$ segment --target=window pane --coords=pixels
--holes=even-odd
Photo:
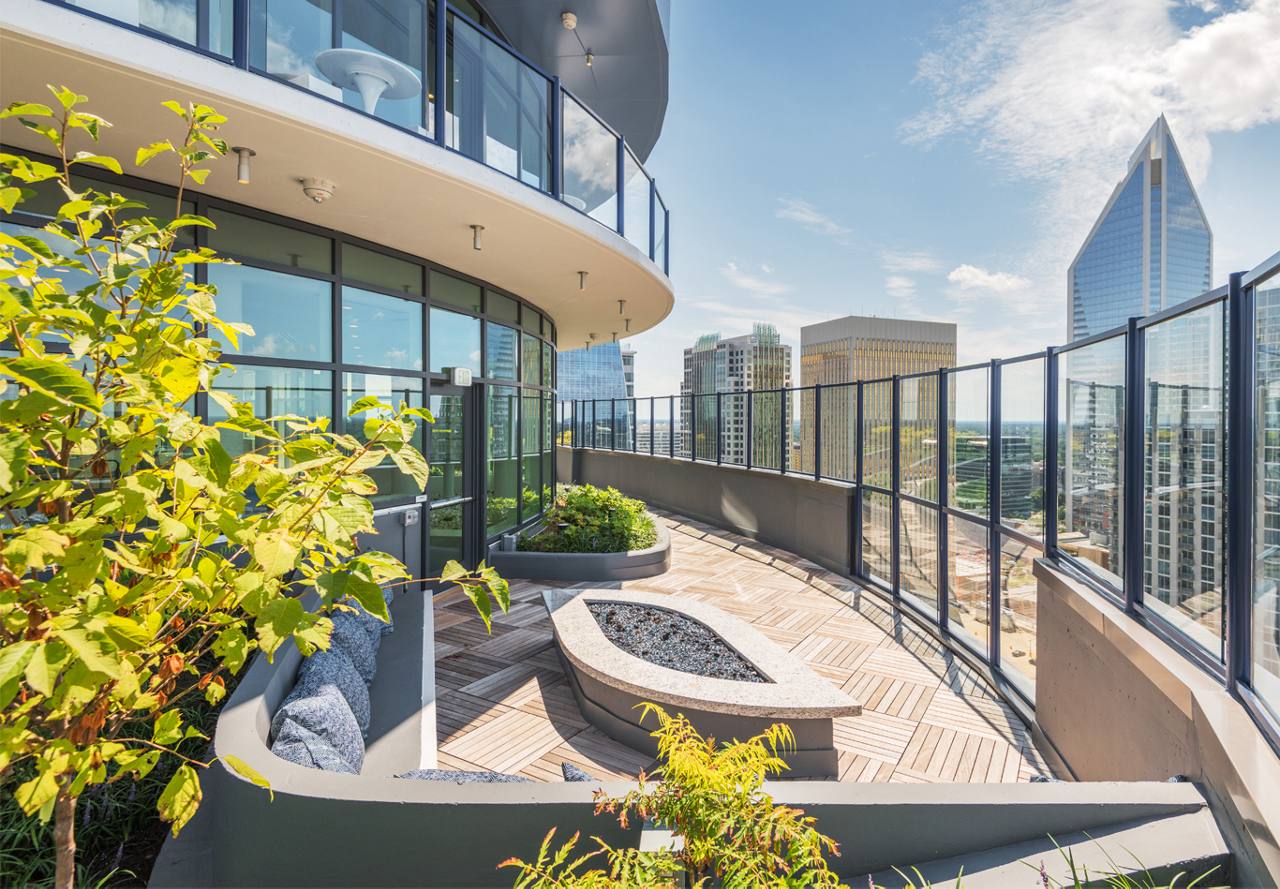
[[[518,457],[516,435],[516,420],[519,402],[516,388],[489,387],[487,419],[487,472],[486,525],[488,537],[498,535],[514,527],[517,521],[516,500],[518,492]]]
[[[330,361],[332,356],[331,298],[332,286],[329,282],[244,266],[213,264],[208,267],[208,281],[217,287],[216,303],[219,317],[224,320],[248,322],[254,329],[254,336],[239,336],[239,350],[230,348],[230,344],[215,330],[209,335],[223,344],[225,353],[277,358],[289,358],[314,361]]]
[[[520,310],[521,320],[521,326],[526,330],[535,335],[541,331],[542,325],[542,316],[537,311],[526,305],[522,305]]]
[[[563,102],[563,166],[564,170],[563,197],[564,202],[590,215],[613,230],[617,228],[617,138],[572,98],[566,95]]]
[[[516,330],[486,321],[486,376],[494,379],[517,380],[517,348],[518,334]]]
[[[213,388],[254,406],[254,416],[263,419],[275,416],[296,415],[309,418],[330,417],[332,410],[332,377],[328,371],[241,365],[221,372],[215,379]],[[253,435],[231,430],[221,430],[221,441],[232,457],[251,451],[260,444]],[[214,398],[208,402],[210,421],[215,423],[227,418],[226,413]],[[289,434],[283,422],[278,428],[281,434]]]
[[[350,372],[343,374],[343,415],[358,400],[367,395],[373,395],[397,408],[402,402],[412,407],[421,407],[423,403],[422,378],[390,376]],[[365,472],[377,483],[379,496],[414,496],[423,492],[412,478],[404,473],[389,459]],[[380,416],[379,412],[369,411],[346,420],[347,432],[364,441],[364,423],[368,419]],[[420,423],[412,443],[420,452],[423,446],[422,428]]]
[[[902,492],[933,501],[937,500],[939,471],[937,450],[938,434],[938,381],[936,376],[904,378],[899,383],[900,401],[900,422],[899,487]]]
[[[1124,430],[1124,335],[1063,354],[1059,368],[1059,444],[1058,469],[1062,502],[1059,508],[1059,548],[1077,558],[1080,564],[1119,588],[1121,584],[1122,496],[1121,472]]]
[[[294,0],[252,0],[250,46],[252,65],[311,89],[316,89],[337,100],[342,94],[325,79],[313,64],[318,52],[331,48],[333,44],[332,0],[311,0],[305,3]]]
[[[332,273],[332,241],[325,237],[213,208],[207,216],[218,228],[207,230],[208,245],[218,252],[259,259],[282,266],[323,273]]]
[[[522,487],[520,521],[524,521],[540,513],[541,469],[542,462],[540,438],[542,422],[540,413],[542,398],[538,395],[525,395],[522,399],[521,436]]]
[[[885,488],[891,487],[892,416],[891,411],[892,387],[890,382],[864,384],[863,390],[863,420],[864,428],[863,483]]]
[[[1029,691],[1034,689],[1036,652],[1036,610],[1037,582],[1032,573],[1033,561],[1041,555],[1040,549],[1002,535],[1000,571],[1000,666],[1014,682]]]
[[[428,425],[430,448],[429,461],[431,466],[428,487],[428,492],[432,501],[447,500],[466,495],[464,476],[465,446],[464,411],[465,395],[431,395],[429,407],[436,422]]]
[[[541,347],[542,351],[542,376],[541,380],[543,385],[550,387],[554,385],[554,367],[553,350],[549,343],[543,343]]]
[[[542,345],[539,340],[528,334],[521,334],[521,341],[522,365],[521,380],[530,385],[538,385],[541,379],[541,363]]]
[[[520,305],[517,301],[501,294],[489,291],[486,297],[486,316],[493,320],[508,322],[513,325],[519,324]]]
[[[821,470],[824,477],[853,482],[855,480],[856,414],[856,387],[852,384],[824,386],[821,392]],[[802,427],[803,435],[808,427]]]
[[[481,313],[481,289],[478,285],[432,270],[429,274],[429,296],[432,302],[444,303],[476,313]]]
[[[889,496],[865,490],[862,496],[862,557],[864,574],[888,584],[891,579],[891,517]]]
[[[1004,365],[1001,370],[1001,522],[1031,537],[1042,538],[1044,522],[1043,486],[1044,446],[1044,359],[1037,359]]]
[[[1252,686],[1275,715],[1280,716],[1280,276],[1274,275],[1256,286],[1256,403],[1258,416],[1254,445],[1255,475],[1255,532],[1254,547],[1256,566],[1252,621]]]
[[[420,86],[424,80],[425,0],[343,0],[341,46],[374,52],[393,59],[413,70]],[[410,95],[399,98],[380,97],[372,111],[378,117],[410,130],[421,131],[423,111],[423,96],[420,87]],[[342,94],[344,103],[364,110],[364,103],[358,91],[347,89]]]
[[[937,615],[938,547],[938,514],[937,510],[902,499],[899,526],[899,578],[902,596],[929,614]]]
[[[988,531],[985,526],[949,515],[948,520],[948,619],[951,632],[968,641],[985,659],[988,648],[989,600],[988,592],[990,583]]]
[[[948,505],[986,516],[987,512],[989,469],[989,372],[985,367],[948,374],[949,400],[948,411],[949,455]]]
[[[350,364],[416,370],[422,370],[422,330],[423,304],[348,287],[344,287],[342,295],[343,317],[343,363]]]
[[[342,279],[363,282],[387,290],[422,296],[422,268],[416,264],[345,243],[342,247]]]
[[[1174,624],[1220,661],[1223,656],[1225,617],[1225,462],[1226,410],[1224,391],[1224,354],[1225,306],[1224,302],[1149,327],[1145,333],[1144,435],[1145,493],[1144,524],[1144,605]]]
[[[469,368],[476,377],[481,374],[480,320],[434,307],[430,309],[430,371],[440,372],[453,367]]]

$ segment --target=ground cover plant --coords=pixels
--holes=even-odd
[[[612,487],[598,488],[590,484],[561,488],[551,508],[547,510],[543,529],[535,534],[522,536],[518,544],[521,551],[571,553],[610,553],[644,549],[657,543],[657,530],[642,501],[627,497]]]
[[[92,843],[95,870],[81,882],[111,882],[113,869],[132,865],[124,836],[138,824],[138,801],[177,833],[198,809],[212,715],[251,656],[294,643],[305,655],[328,646],[334,611],[359,608],[387,620],[384,586],[416,582],[396,558],[358,546],[358,536],[374,532],[371,468],[391,462],[423,489],[429,476],[426,461],[411,443],[430,412],[366,396],[352,406],[344,433],[333,432],[327,418],[255,416],[253,407],[213,388],[224,343],[233,346],[252,329],[218,318],[215,289],[197,282],[192,270],[219,259],[185,234],[211,221],[182,213],[184,188],[204,182],[227,145],[215,135],[224,118],[206,105],[167,103],[181,137],[138,148],[135,164],[172,159],[178,186],[173,215],[149,217],[147,207],[108,190],[79,187],[84,167],[122,174],[119,161],[91,150],[110,123],[85,109],[86,96],[52,86],[52,103],[17,103],[0,112],[45,138],[56,163],[0,153],[0,207],[10,213],[39,190],[61,196],[58,213],[37,237],[0,232],[0,674],[0,866],[25,880],[71,887],[76,875],[76,832],[108,831]],[[492,602],[508,607],[506,584],[490,568],[471,573],[450,562],[441,579],[462,585],[488,624]],[[223,764],[257,783],[261,776],[229,757]],[[208,402],[217,422],[204,421],[193,410],[197,399]],[[302,604],[311,591],[319,594],[318,610]]]

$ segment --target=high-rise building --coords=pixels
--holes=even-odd
[[[626,395],[631,398],[635,398],[635,368],[636,350],[628,344],[623,344],[621,348],[621,357],[625,383]]]
[[[722,340],[718,333],[701,336],[693,347],[684,350],[681,392],[680,425],[677,431],[677,452],[703,459],[715,459],[719,446],[722,462],[744,464],[746,460],[748,413],[751,417],[752,464],[776,467],[782,456],[784,394],[774,391],[791,387],[791,347],[783,344],[774,325],[756,323],[751,334]],[[740,393],[756,391],[749,408],[748,398]]]
[[[1068,332],[1072,342],[1124,324],[1131,317],[1140,317],[1196,296],[1210,288],[1212,273],[1212,232],[1163,114],[1152,126],[1129,159],[1127,173],[1116,186],[1068,270],[1069,309]]]
[[[838,385],[927,371],[956,365],[956,325],[952,323],[858,316],[848,316],[801,327],[801,387],[833,386],[821,394],[821,458],[823,475],[852,480],[856,439],[854,387]],[[812,393],[802,393],[800,400],[801,424],[801,471],[814,471],[814,426],[815,402]],[[936,425],[936,384],[920,387],[933,393],[932,401],[924,391],[903,402],[909,405],[912,416],[903,420],[923,428],[932,416]],[[887,405],[881,415],[888,417]]]
[[[620,343],[606,343],[558,353],[557,401],[573,401],[595,399],[624,399],[631,394],[627,382],[623,349]]]

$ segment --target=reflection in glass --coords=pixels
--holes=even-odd
[[[341,95],[320,73],[313,63],[317,54],[333,47],[333,0],[251,0],[250,15],[250,43],[251,63],[254,67],[335,98]]]
[[[989,472],[989,371],[984,367],[948,374],[949,398],[948,412],[949,456],[948,502],[950,506],[985,516],[987,511]]]
[[[423,307],[421,303],[378,294],[347,286],[342,290],[342,306],[343,362],[349,364],[416,370],[422,370],[422,319]]]
[[[937,615],[938,557],[938,510],[905,500],[900,502],[899,541],[899,579],[901,595],[928,614]]]
[[[1225,623],[1225,465],[1226,407],[1224,393],[1225,301],[1152,326],[1145,332],[1144,435],[1145,492],[1144,525],[1144,605],[1179,628],[1214,657],[1222,660]]]
[[[491,322],[486,322],[486,352],[485,373],[487,377],[494,379],[517,380],[517,346],[519,334],[516,330]]]
[[[899,488],[902,492],[936,502],[938,477],[938,378],[933,375],[901,379],[899,386],[900,400],[899,409],[900,425]]]
[[[436,395],[430,397],[429,409],[436,421],[429,426],[430,445],[429,454],[430,473],[428,493],[432,501],[447,500],[465,495],[464,460],[465,433],[464,424],[464,395]]]
[[[330,417],[332,410],[332,377],[328,371],[242,365],[221,372],[214,380],[214,389],[228,394],[236,399],[253,405],[254,416],[260,419],[289,415],[311,418]],[[222,444],[234,458],[264,444],[250,434],[231,430],[221,430]],[[215,399],[209,398],[208,405],[210,423],[226,420],[227,414]],[[277,427],[283,436],[290,433],[282,421]]]
[[[1255,286],[1256,379],[1254,400],[1258,408],[1254,445],[1255,493],[1254,539],[1255,575],[1252,596],[1252,687],[1274,715],[1280,716],[1280,276],[1274,275]]]
[[[422,296],[422,268],[417,264],[349,244],[343,244],[341,249],[342,275],[343,279],[363,282],[393,292]]]
[[[454,367],[469,368],[476,377],[481,375],[480,319],[433,307],[430,310],[430,369],[434,372],[441,372]]]
[[[488,387],[486,456],[487,460],[486,495],[486,534],[491,537],[502,533],[514,527],[517,520],[518,473],[519,469],[516,435],[516,422],[519,406],[518,389],[502,387]]]
[[[417,377],[403,377],[352,372],[343,373],[343,413],[344,417],[353,403],[367,395],[375,396],[397,409],[401,403],[420,408],[423,402],[422,379]],[[415,496],[422,492],[412,477],[403,473],[389,457],[381,464],[365,471],[378,485],[378,493],[382,496]],[[365,442],[365,424],[367,420],[389,415],[388,411],[371,411],[346,419],[346,432]],[[411,444],[422,451],[422,425],[420,422]]]
[[[218,209],[211,209],[206,216],[216,225],[216,229],[205,229],[208,245],[219,253],[262,260],[279,266],[329,274],[333,270],[332,251],[333,242],[329,238]]]
[[[617,138],[589,112],[569,96],[565,94],[563,104],[563,201],[590,215],[615,231],[617,227],[616,193],[617,189]]]
[[[539,394],[525,394],[522,399],[521,432],[521,451],[522,487],[520,507],[520,521],[522,522],[540,513],[541,484],[541,443],[540,438],[542,423],[540,412],[542,399]]]
[[[1002,535],[1000,559],[1000,666],[1011,679],[1026,690],[1034,689],[1036,654],[1036,614],[1037,582],[1032,573],[1033,561],[1041,555],[1041,549]]]
[[[518,325],[520,314],[520,304],[515,300],[502,294],[489,291],[487,296],[486,307],[486,314],[489,318],[509,323],[513,326]]]
[[[1041,540],[1044,524],[1044,378],[1044,359],[1036,359],[1004,365],[1001,369],[1001,523]]]
[[[888,382],[866,383],[863,388],[863,483],[889,489],[891,485],[892,413],[892,384]]]
[[[891,516],[889,496],[864,489],[862,497],[862,555],[864,574],[888,584],[891,580]]]
[[[1076,558],[1080,564],[1120,588],[1123,569],[1121,561],[1122,521],[1122,460],[1124,429],[1124,372],[1125,336],[1121,335],[1061,355],[1059,370],[1059,432],[1058,465],[1060,497],[1058,547]]]
[[[420,83],[425,83],[424,60],[426,32],[424,0],[340,0],[343,4],[341,46],[373,52],[394,59],[412,70]],[[422,132],[424,97],[420,90],[409,97],[397,99],[381,97],[373,112],[380,118],[410,130]],[[345,104],[363,109],[363,102],[358,92],[344,89],[342,97]]]
[[[191,45],[196,45],[227,58],[232,55],[232,43],[233,3],[229,0],[208,0],[208,39],[202,43],[199,38],[198,18],[200,5],[198,0],[142,0],[135,7],[137,14],[136,24],[145,29],[157,32]],[[102,11],[102,6],[95,4],[91,5],[82,1],[78,5],[89,6],[96,11]]]
[[[482,309],[480,286],[446,274],[432,270],[429,274],[429,297],[433,303],[445,303],[475,313],[480,313]]]
[[[539,340],[528,334],[521,334],[521,378],[526,384],[536,385],[540,382],[541,374],[541,369],[540,365],[542,353],[542,345]]]
[[[331,300],[332,286],[329,282],[239,265],[213,264],[208,267],[208,281],[217,288],[216,302],[219,317],[227,321],[247,322],[254,330],[254,336],[239,336],[239,349],[234,349],[216,329],[209,332],[212,338],[222,343],[225,353],[316,361],[329,361],[332,355]]]
[[[436,578],[441,575],[446,564],[450,561],[463,561],[463,504],[455,504],[429,510],[428,518],[430,523],[429,558],[428,574]]]
[[[553,386],[554,376],[554,352],[550,344],[544,342],[541,346],[542,351],[541,380],[542,385],[548,387]]]
[[[953,516],[948,516],[948,618],[950,631],[970,643],[985,659],[988,648],[990,598],[989,594],[990,580],[988,530],[980,524]]]

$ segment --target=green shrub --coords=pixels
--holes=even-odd
[[[577,553],[609,553],[643,549],[654,545],[657,539],[657,530],[642,501],[626,497],[612,487],[602,489],[589,485],[561,489],[552,508],[546,512],[546,527],[536,535],[521,537],[518,548],[523,551]]]

